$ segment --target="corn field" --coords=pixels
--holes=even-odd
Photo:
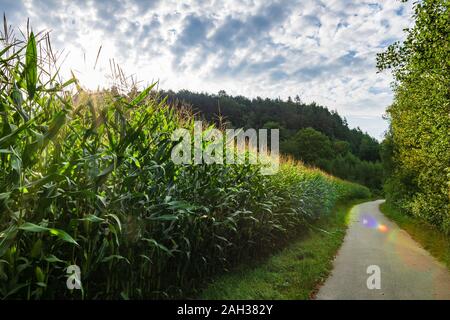
[[[23,40],[17,40],[5,23],[0,51],[0,297],[4,299],[125,299],[178,298],[193,295],[203,281],[213,275],[224,272],[241,263],[269,254],[304,232],[319,216],[329,214],[337,202],[352,198],[370,196],[367,188],[337,179],[289,160],[283,162],[278,173],[271,176],[260,175],[259,165],[243,164],[205,165],[175,165],[169,157],[176,143],[169,138],[176,128],[193,129],[193,117],[176,111],[155,93],[153,85],[142,91],[131,90],[127,95],[115,89],[94,92],[84,91],[75,78],[65,82],[60,79],[48,35],[27,32]],[[66,288],[67,266],[78,265],[81,271],[81,290]]]

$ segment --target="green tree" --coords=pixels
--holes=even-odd
[[[336,154],[339,155],[343,156],[350,152],[350,143],[346,141],[338,140],[337,140],[333,142],[333,148]]]
[[[331,159],[333,152],[331,141],[327,136],[311,128],[304,128],[306,129],[299,130],[295,136],[288,140],[286,144],[282,144],[281,148],[284,152],[292,154],[297,158],[303,160],[306,164],[317,165],[322,160],[326,160]]]
[[[359,157],[363,160],[372,161],[376,161],[380,159],[378,142],[374,139],[368,136],[363,136],[360,143],[359,148]]]
[[[414,3],[414,15],[415,25],[406,31],[407,35],[405,41],[391,45],[386,51],[378,55],[377,62],[379,70],[391,69],[395,79],[394,86],[395,98],[393,104],[387,109],[390,120],[389,133],[384,144],[383,157],[385,169],[389,174],[385,187],[389,199],[409,213],[418,217],[423,218],[440,227],[448,233],[450,229],[449,185],[450,169],[450,143],[449,139],[450,117],[450,2],[446,0],[425,0]]]

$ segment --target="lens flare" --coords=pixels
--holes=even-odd
[[[388,231],[388,227],[387,226],[383,224],[379,224],[377,228],[380,232],[385,233]]]
[[[367,214],[365,214],[361,216],[361,223],[367,228],[374,229],[379,231],[383,233],[385,233],[388,231],[388,227],[385,225],[380,223],[373,217]]]
[[[362,219],[361,221],[364,226],[368,228],[376,228],[378,224],[376,220],[376,219],[369,215],[362,215]]]

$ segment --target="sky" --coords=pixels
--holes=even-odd
[[[5,12],[9,23],[14,27],[25,30],[27,16],[35,32],[43,30],[50,31],[53,49],[60,52],[63,75],[69,76],[71,69],[84,87],[93,89],[110,86],[110,58],[120,65],[126,75],[134,77],[143,86],[159,80],[158,87],[167,90],[187,89],[192,91],[216,93],[221,89],[232,95],[242,95],[252,98],[257,96],[286,99],[298,95],[304,103],[315,102],[337,112],[347,119],[350,127],[359,127],[381,141],[388,124],[382,117],[386,108],[392,101],[391,76],[387,73],[376,73],[376,54],[382,51],[390,44],[404,38],[403,29],[411,25],[411,1],[405,4],[397,0],[323,0],[276,1],[272,0],[200,0],[196,1],[148,0],[80,0],[76,1],[58,0],[0,0],[0,11]]]

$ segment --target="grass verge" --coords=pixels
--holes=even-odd
[[[366,200],[356,200],[343,204],[337,205],[331,214],[318,220],[310,229],[308,235],[256,266],[245,265],[213,280],[209,286],[199,295],[198,299],[217,299],[221,300],[238,299],[275,299],[279,300],[310,299],[314,296],[319,286],[328,276],[332,268],[332,262],[343,241],[348,224],[348,217],[351,207]]]
[[[411,237],[419,243],[432,255],[437,259],[445,264],[450,271],[450,238],[425,221],[419,219],[402,213],[399,209],[386,202],[380,205],[380,209],[386,216],[396,222],[400,228],[404,229]]]

